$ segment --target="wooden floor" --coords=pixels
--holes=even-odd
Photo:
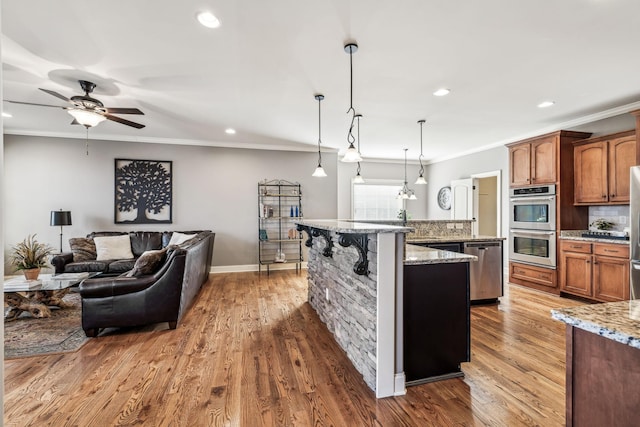
[[[75,353],[5,361],[5,426],[96,426],[119,425],[177,426],[421,426],[477,425],[508,426],[528,425],[564,426],[565,349],[564,324],[551,320],[549,309],[580,304],[512,285],[500,305],[472,307],[472,362],[463,364],[465,377],[407,388],[407,395],[377,400],[306,302],[306,272],[274,271],[270,276],[246,273],[212,275],[193,306],[176,330],[119,331],[92,340]]]

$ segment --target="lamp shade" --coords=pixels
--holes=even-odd
[[[81,109],[73,109],[69,108],[71,109],[67,109],[67,112],[74,117],[76,121],[82,125],[86,126],[91,127],[95,126],[105,120],[106,120],[106,117],[93,111]]]
[[[71,212],[69,211],[64,211],[60,210],[58,211],[51,211],[50,224],[52,226],[65,226],[72,225]]]

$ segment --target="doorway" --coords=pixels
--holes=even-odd
[[[502,204],[501,185],[501,170],[477,174],[471,176],[476,186],[477,196],[477,202],[474,207],[474,215],[475,219],[473,231],[475,235],[493,236],[500,237],[502,232],[501,221]]]

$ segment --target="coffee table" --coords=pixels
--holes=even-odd
[[[98,275],[100,273],[63,273],[58,275],[46,274],[40,274],[38,280],[27,281],[23,276],[6,276],[4,282],[5,316],[5,322],[15,320],[22,312],[27,311],[35,318],[50,317],[51,313],[49,306],[54,306],[62,309],[71,306],[62,299],[70,290],[70,288],[88,278]]]

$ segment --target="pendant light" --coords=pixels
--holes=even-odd
[[[348,148],[342,160],[344,162],[354,163],[362,161],[361,157],[354,145],[355,139],[353,135],[353,130],[356,112],[353,106],[353,75],[352,56],[358,49],[358,45],[354,43],[349,43],[344,46],[345,52],[349,54],[350,60],[350,106],[347,112],[352,114],[351,122],[347,137],[347,141],[349,144]]]
[[[404,150],[404,184],[402,188],[399,192],[397,198],[407,200],[417,200],[414,191],[408,188],[407,173],[407,153],[408,149],[406,147]]]
[[[357,173],[353,180],[353,183],[356,183],[361,184],[365,182],[364,178],[362,177],[360,173],[361,171],[361,167],[360,162],[357,162]],[[358,154],[360,154],[360,126],[359,128],[360,118],[363,116],[360,114],[356,114],[357,124],[357,135]]]
[[[321,102],[324,98],[323,94],[318,94],[314,96],[318,103],[318,164],[315,170],[312,175],[314,177],[326,177],[327,175],[323,168],[321,164],[321,106]]]
[[[424,167],[422,162],[423,154],[423,125],[425,121],[426,120],[422,119],[417,122],[420,126],[420,154],[419,158],[420,166],[419,176],[414,184],[419,185],[423,185],[427,184],[427,182],[423,175],[424,175]]]

